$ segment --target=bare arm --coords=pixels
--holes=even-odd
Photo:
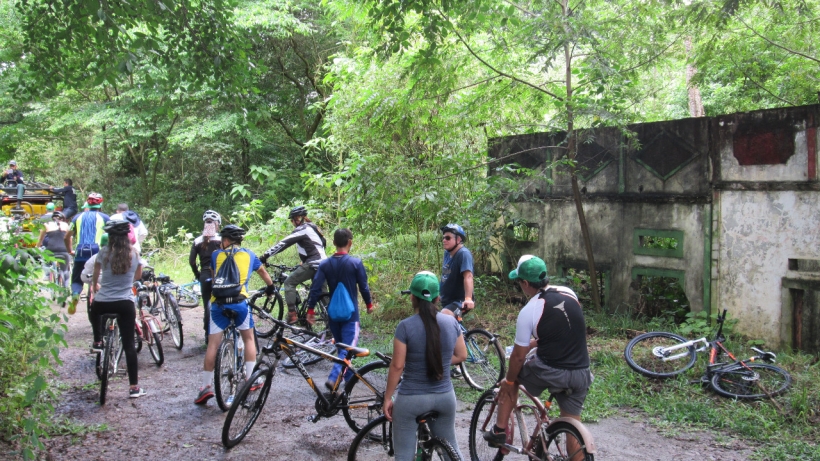
[[[405,367],[407,346],[399,340],[394,338],[393,347],[393,354],[388,374],[386,390],[384,396],[384,404],[383,409],[385,415],[389,421],[393,421],[393,395],[397,387]]]
[[[46,233],[45,228],[43,228],[40,232],[39,239],[36,246],[39,247],[41,247],[43,243]]]
[[[467,357],[467,351],[466,346],[463,335],[459,335],[456,341],[452,359],[451,360],[451,364],[455,365],[463,362]]]
[[[465,298],[462,304],[462,311],[466,312],[474,308],[475,304],[473,300],[473,290],[474,286],[473,273],[470,271],[465,271],[463,274],[463,283],[465,295]]]

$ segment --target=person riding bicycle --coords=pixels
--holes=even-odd
[[[218,212],[211,210],[206,210],[203,215],[203,231],[201,235],[194,240],[189,256],[189,263],[194,275],[195,279],[199,281],[202,300],[203,300],[204,316],[205,343],[208,344],[208,339],[210,319],[210,303],[213,274],[211,267],[212,254],[221,248],[221,240],[215,238],[218,229],[221,224],[221,217]],[[197,266],[197,258],[199,262],[199,266]]]
[[[354,307],[349,319],[345,321],[329,319],[328,326],[336,343],[341,343],[353,346],[358,344],[360,325],[359,318],[358,297],[356,293],[357,285],[367,308],[368,315],[373,312],[373,305],[365,268],[362,263],[361,259],[349,256],[353,241],[352,232],[348,229],[337,229],[334,233],[333,242],[336,248],[336,253],[319,264],[316,274],[313,280],[307,305],[308,313],[312,312],[321,294],[326,281],[330,292],[331,300],[335,295],[336,290],[342,283]],[[327,380],[326,387],[332,390],[342,369],[341,364],[334,364]],[[339,358],[344,359],[348,351],[339,348],[338,353]],[[345,382],[353,377],[353,372],[349,369],[344,377]]]
[[[98,291],[100,287],[91,285],[93,277],[94,266],[98,257],[99,253],[97,253],[90,258],[89,260],[85,262],[81,275],[81,279],[84,283],[89,284],[89,292],[92,293]],[[101,238],[100,244],[100,248],[107,246],[109,238],[107,233],[104,233]],[[143,267],[147,265],[141,258],[140,262]]]
[[[453,311],[460,307],[464,313],[474,308],[473,293],[473,258],[471,253],[464,245],[466,234],[461,226],[457,224],[450,223],[440,228],[442,235],[442,244],[444,251],[440,289],[441,295],[442,313],[453,316]]]
[[[56,194],[63,195],[63,207],[62,211],[66,218],[67,219],[71,219],[78,211],[75,191],[73,187],[73,180],[67,177],[64,181],[64,187],[58,188],[50,187],[51,191]]]
[[[136,312],[132,292],[132,284],[141,278],[142,268],[138,254],[132,246],[128,237],[130,226],[127,221],[111,220],[102,228],[109,235],[109,244],[100,249],[94,266],[91,287],[100,286],[90,307],[89,312],[94,338],[92,350],[103,352],[102,331],[102,314],[116,314],[127,365],[127,369],[130,387],[128,396],[135,398],[145,395],[146,391],[138,385],[138,362],[135,346],[135,332]]]
[[[70,230],[75,236],[76,248],[69,252],[74,255],[74,265],[71,278],[72,298],[69,308],[69,315],[74,313],[81,293],[83,289],[83,283],[81,279],[81,274],[84,263],[99,251],[99,245],[105,224],[110,220],[109,216],[99,211],[104,198],[101,194],[93,192],[88,195],[86,203],[90,209],[75,216],[71,223]]]
[[[567,389],[571,392],[556,392],[555,397],[560,409],[560,416],[580,420],[584,402],[593,378],[589,368],[589,358],[586,339],[586,329],[583,311],[576,295],[570,288],[550,285],[546,263],[534,255],[524,255],[519,259],[517,268],[509,273],[509,278],[518,282],[523,292],[531,298],[518,315],[514,348],[510,357],[507,374],[500,387],[497,420],[495,426],[483,434],[484,438],[493,448],[505,444],[507,424],[518,397],[518,384],[523,385],[533,396],[538,396],[548,388],[551,392]],[[530,349],[536,349],[536,353],[528,357]],[[568,452],[576,452],[572,447],[567,447]]]
[[[70,260],[69,249],[71,245],[69,230],[69,225],[65,221],[65,217],[61,211],[54,211],[52,214],[52,221],[45,224],[40,234],[37,247],[44,245],[46,250],[50,251],[57,260],[58,268],[63,277],[64,286],[68,288],[68,277],[69,279],[68,267]]]
[[[383,407],[385,417],[393,423],[393,441],[396,461],[410,461],[414,459],[417,439],[416,434],[417,426],[416,417],[431,411],[438,411],[439,417],[429,425],[433,434],[448,441],[460,455],[455,430],[456,397],[449,373],[450,366],[463,362],[467,356],[466,345],[457,321],[453,316],[442,315],[436,310],[439,299],[439,281],[433,273],[424,270],[413,277],[409,289],[414,315],[401,321],[396,327],[393,345],[393,354],[389,369]]]
[[[266,295],[271,296],[275,291],[275,287],[263,264],[253,252],[240,246],[245,234],[245,230],[235,225],[227,225],[220,230],[221,249],[214,252],[211,258],[211,272],[218,275],[220,267],[231,254],[238,269],[241,292],[237,299],[222,299],[211,296],[210,324],[209,328],[210,334],[202,371],[202,385],[193,403],[204,404],[215,395],[212,389],[216,355],[225,329],[230,325],[231,321],[222,310],[230,310],[236,313],[235,323],[244,343],[245,372],[247,377],[251,377],[256,361],[256,348],[254,340],[254,324],[247,300],[248,295],[247,286],[253,271],[257,272],[267,286]]]
[[[302,264],[287,277],[283,284],[288,312],[288,323],[295,323],[298,319],[297,310],[297,285],[314,277],[320,262],[326,258],[324,237],[318,227],[307,218],[307,209],[303,206],[297,206],[290,211],[289,218],[295,228],[293,232],[265,252],[260,259],[264,264],[270,257],[279,253],[295,243]],[[306,320],[310,324],[315,323],[315,313],[308,311]]]

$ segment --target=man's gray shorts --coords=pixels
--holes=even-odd
[[[519,373],[517,380],[534,396],[540,396],[547,388],[551,392],[556,392],[565,389],[572,389],[570,396],[565,393],[556,394],[555,398],[562,412],[573,415],[581,415],[582,408],[589,388],[594,378],[589,368],[570,370],[553,368],[545,364],[537,355],[533,354],[527,360]]]

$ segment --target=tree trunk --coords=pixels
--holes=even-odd
[[[705,117],[705,111],[700,93],[698,87],[692,83],[692,80],[697,71],[693,64],[688,63],[686,67],[686,83],[688,90],[688,98],[690,117]],[[686,37],[684,42],[688,60],[691,57],[691,37]]]

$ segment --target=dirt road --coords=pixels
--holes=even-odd
[[[342,460],[354,435],[340,415],[313,424],[305,419],[312,414],[315,397],[296,370],[280,370],[274,380],[274,386],[260,419],[244,441],[231,450],[224,450],[220,441],[224,414],[212,399],[206,406],[193,405],[204,355],[201,327],[202,308],[183,310],[185,345],[181,352],[173,348],[169,336],[165,342],[165,364],[158,369],[144,349],[139,355],[140,383],[149,394],[139,399],[127,398],[128,383],[124,373],[110,384],[108,401],[104,408],[97,404],[99,386],[94,371],[93,356],[88,354],[92,334],[83,306],[70,318],[67,339],[69,347],[60,354],[65,364],[60,367],[60,379],[66,387],[56,413],[88,425],[104,425],[105,430],[93,431],[81,436],[62,436],[46,441],[50,460],[198,460],[223,459]],[[687,433],[665,438],[634,413],[628,417],[609,418],[587,425],[597,440],[597,460],[746,460],[750,453],[744,444],[732,441],[717,443],[708,433]],[[462,402],[457,422],[461,452],[468,456],[467,435],[471,405]],[[308,368],[315,377],[325,377],[330,364],[321,363]]]

